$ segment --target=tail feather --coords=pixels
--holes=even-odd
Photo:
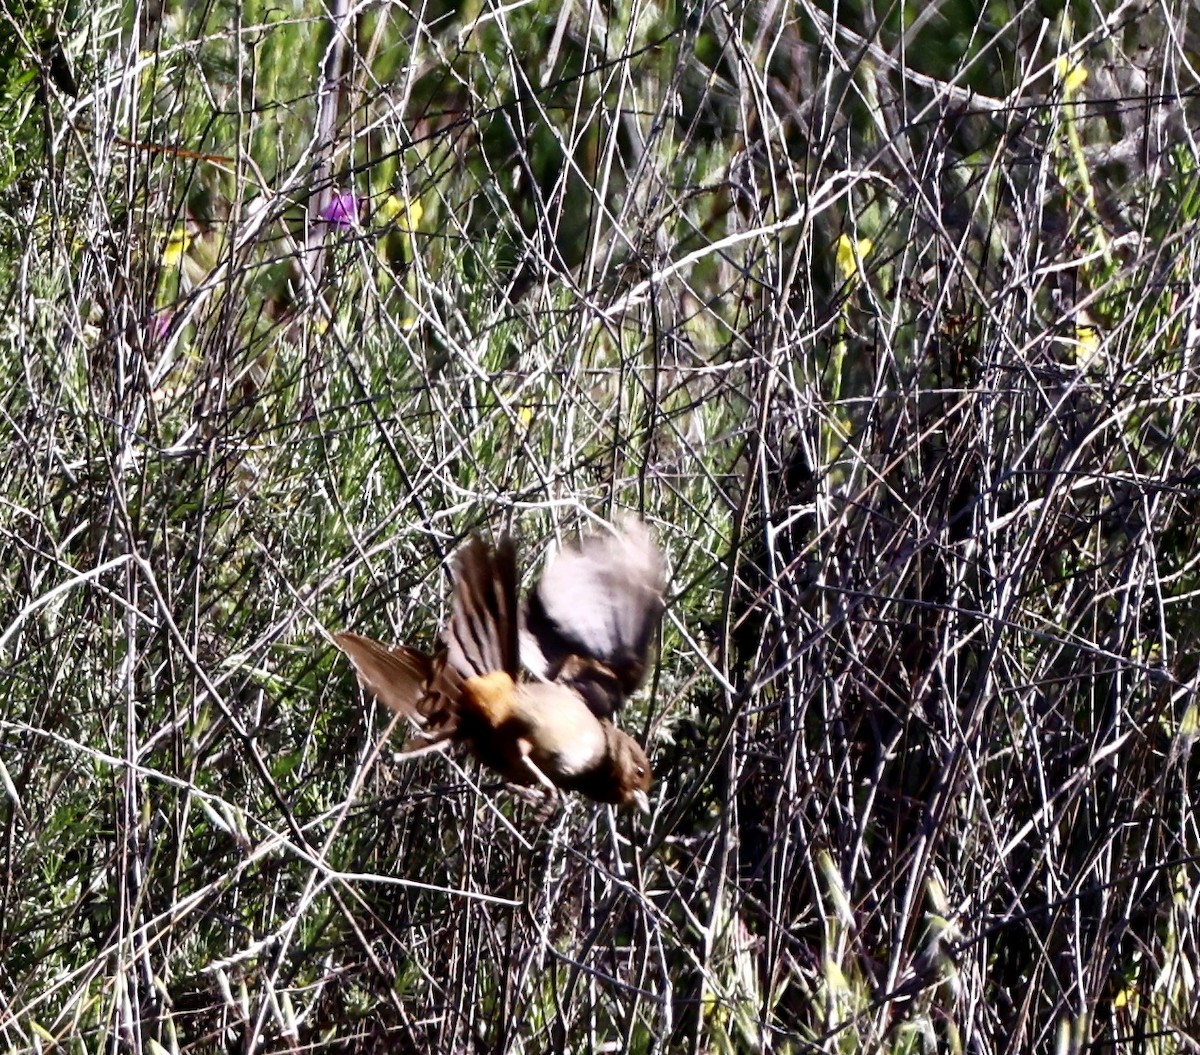
[[[366,637],[350,632],[334,634],[334,641],[350,659],[361,685],[392,711],[422,722],[427,717],[421,704],[433,672],[431,658],[418,651],[401,645],[390,647]]]
[[[453,738],[458,734],[462,679],[448,664],[444,652],[432,657],[405,645],[388,646],[367,637],[350,632],[334,634],[334,641],[350,660],[362,687],[392,711],[410,719],[422,728],[421,736],[408,745],[427,745],[430,741]]]

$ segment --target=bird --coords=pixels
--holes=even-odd
[[[433,654],[407,645],[388,645],[348,630],[332,636],[335,644],[347,655],[363,688],[391,710],[412,720],[420,731],[404,746],[407,757],[463,744],[480,762],[516,786],[539,788],[551,806],[561,791],[576,792],[603,804],[633,805],[648,813],[652,771],[644,747],[615,724],[615,715],[646,678],[653,645],[665,607],[665,569],[663,557],[644,523],[631,517],[609,532],[589,534],[551,559],[522,605],[519,599],[516,543],[506,534],[493,547],[477,535],[468,540],[453,559],[451,615]]]

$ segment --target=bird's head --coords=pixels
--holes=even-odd
[[[613,773],[616,779],[616,799],[620,805],[635,805],[644,813],[650,813],[648,793],[652,782],[652,773],[648,757],[639,743],[626,733],[613,728],[611,751]]]

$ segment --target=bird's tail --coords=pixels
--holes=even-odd
[[[431,657],[415,649],[402,645],[389,646],[356,633],[344,632],[334,635],[334,641],[350,660],[362,687],[392,711],[413,721],[423,732],[405,745],[406,752],[423,748],[430,744],[454,738],[458,724],[458,700],[461,693],[461,680],[454,671],[446,669],[445,656]]]
[[[430,717],[426,703],[426,696],[434,671],[434,661],[422,652],[403,645],[388,646],[372,639],[352,632],[334,634],[334,641],[350,660],[361,685],[392,711],[424,725]]]

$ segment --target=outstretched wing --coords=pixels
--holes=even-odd
[[[507,673],[515,681],[519,671],[516,547],[510,537],[504,535],[494,550],[478,537],[472,538],[459,552],[455,561],[453,606],[450,621],[443,633],[449,663],[462,678],[480,677],[499,672]]]
[[[464,728],[463,703],[482,713],[488,724],[498,724],[507,708],[519,669],[517,580],[515,546],[507,536],[493,550],[479,538],[472,538],[455,557],[452,615],[442,635],[444,646],[433,657],[403,645],[389,646],[349,631],[334,635],[335,644],[350,658],[362,686],[390,709],[408,717],[422,727],[424,737],[440,740],[472,736],[472,728]]]
[[[645,678],[652,644],[664,608],[665,574],[663,558],[644,523],[629,519],[615,533],[590,535],[552,560],[525,603],[520,659],[533,674],[569,685],[578,691],[598,718],[610,718]]]

